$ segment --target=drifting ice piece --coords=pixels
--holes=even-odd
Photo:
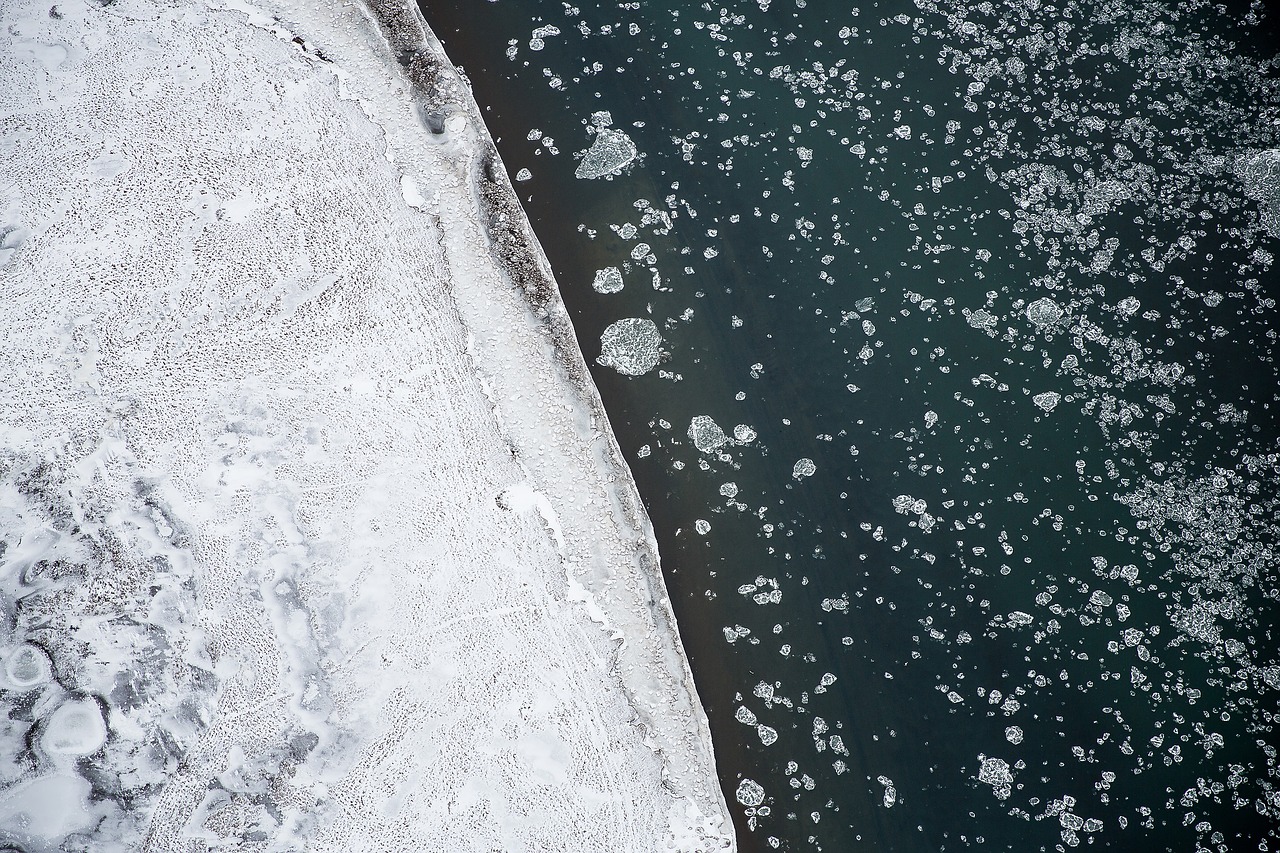
[[[597,361],[601,365],[611,367],[624,375],[637,376],[642,375],[655,367],[660,359],[662,338],[654,322],[645,318],[627,318],[615,322],[606,329],[601,338],[602,352]]]
[[[713,419],[705,415],[699,415],[692,418],[688,433],[698,451],[705,453],[711,453],[723,446],[728,440],[726,435]]]
[[[576,177],[582,179],[593,179],[618,173],[637,158],[638,151],[633,141],[623,132],[606,128],[600,128],[592,145],[585,153],[575,172]]]
[[[625,287],[621,272],[617,267],[609,266],[596,272],[593,283],[593,289],[602,294],[608,294],[620,291]]]

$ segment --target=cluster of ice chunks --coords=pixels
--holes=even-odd
[[[1259,223],[1271,236],[1280,237],[1280,149],[1266,149],[1252,154],[1239,157],[1234,164],[1234,173],[1242,183],[1246,194],[1259,203]]]
[[[978,777],[978,781],[985,784],[991,785],[996,796],[1000,799],[1006,799],[1011,795],[1014,777],[1008,762],[1000,758],[988,757],[982,757]]]
[[[610,367],[625,375],[640,376],[655,368],[661,359],[662,337],[655,323],[647,318],[625,318],[612,323],[601,336],[602,353],[596,361],[603,366]]]
[[[1029,321],[1040,328],[1051,326],[1061,318],[1064,312],[1062,308],[1051,299],[1044,297],[1033,302],[1028,305],[1025,312]]]

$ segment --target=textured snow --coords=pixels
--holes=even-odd
[[[0,654],[3,658],[0,836],[28,851],[299,850],[726,850],[734,844],[706,730],[661,580],[652,534],[542,257],[467,91],[412,5],[191,0],[39,3],[17,0],[4,5],[0,76],[4,178],[0,185],[0,341]]]

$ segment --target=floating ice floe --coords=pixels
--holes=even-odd
[[[600,128],[590,148],[586,150],[575,172],[575,177],[582,179],[593,179],[617,174],[637,158],[638,151],[633,141],[624,132],[608,128]]]
[[[516,180],[522,182],[528,181],[532,179],[532,172],[527,168],[521,168],[516,175]]]
[[[743,805],[749,807],[756,807],[763,803],[765,793],[763,787],[758,783],[753,780],[748,778],[742,780],[737,789],[736,794],[736,799]]]
[[[625,287],[621,272],[617,267],[610,266],[596,272],[592,285],[594,290],[603,294],[617,293]]]
[[[729,441],[728,437],[712,418],[706,415],[699,415],[692,418],[688,433],[696,448],[702,453],[712,453]]]
[[[880,775],[877,780],[885,789],[883,797],[883,804],[885,808],[890,808],[896,803],[897,797],[897,793],[896,788],[892,780],[888,776]]]
[[[602,353],[596,361],[601,365],[612,368],[625,375],[636,376],[642,375],[653,369],[660,360],[662,339],[655,322],[646,318],[625,318],[610,325],[601,336]]]
[[[1047,327],[1057,322],[1063,314],[1063,309],[1051,299],[1046,297],[1035,301],[1028,305],[1025,312],[1028,319],[1039,328]]]
[[[812,476],[816,471],[816,466],[812,459],[806,458],[801,458],[794,464],[792,474],[793,478],[800,480],[806,477]]]
[[[1055,392],[1044,392],[1033,396],[1032,401],[1035,405],[1047,413],[1053,411],[1059,404],[1061,400],[1061,395]]]
[[[1011,793],[1014,778],[1009,763],[1003,759],[982,757],[982,762],[978,775],[978,781],[992,786],[995,794],[1000,799],[1007,799]]]

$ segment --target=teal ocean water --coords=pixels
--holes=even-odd
[[[1276,298],[1280,295],[1280,29],[1266,4],[1089,0],[713,3],[476,1],[424,6],[426,17],[468,76],[558,278],[588,360],[611,353],[593,372],[656,528],[670,592],[712,728],[722,780],[745,851],[1061,850],[1091,845],[1123,850],[1274,850],[1280,843],[1280,636],[1280,455]],[[649,320],[662,339],[659,364],[636,331]]]

